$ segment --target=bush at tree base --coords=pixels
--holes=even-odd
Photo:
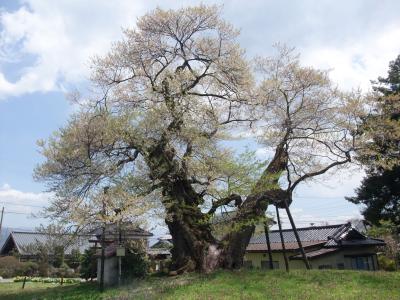
[[[383,255],[379,255],[381,256],[378,256],[378,260],[379,264],[381,270],[390,271],[396,271],[396,267],[395,260],[389,258]]]
[[[126,255],[122,259],[122,278],[144,277],[148,272],[149,266],[149,262],[146,257],[145,253],[137,249],[126,249]]]
[[[97,258],[95,255],[95,249],[86,249],[84,253],[82,254],[81,259],[80,270],[80,274],[81,278],[83,278],[87,280],[89,279],[96,278],[97,276]]]

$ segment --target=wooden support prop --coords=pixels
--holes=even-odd
[[[288,260],[286,254],[286,250],[285,246],[284,241],[282,230],[281,222],[280,219],[279,210],[277,205],[275,205],[276,209],[277,218],[279,229],[280,236],[281,240],[283,256],[284,256],[285,267],[287,272],[289,272],[289,265]]]
[[[23,282],[22,289],[24,289],[26,282],[27,276],[25,276]]]
[[[284,200],[284,202],[285,208],[291,224],[295,237],[299,246],[306,269],[311,269],[311,267],[305,252],[300,239],[297,229],[294,222],[293,218],[286,200]]]
[[[273,270],[274,269],[273,264],[272,257],[271,244],[270,246],[269,231],[268,222],[265,222],[264,226],[265,234],[265,235],[267,246],[269,258],[269,265],[271,270]]]

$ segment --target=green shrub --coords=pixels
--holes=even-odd
[[[68,265],[72,268],[76,270],[79,268],[81,260],[82,255],[81,254],[79,250],[80,249],[73,249],[71,252],[71,254],[66,261]]]
[[[58,268],[54,268],[54,270],[52,273],[52,277],[59,277],[68,278],[77,277],[77,275],[74,270],[75,269],[70,268],[66,263],[64,263]]]
[[[22,267],[23,271],[23,275],[29,276],[33,276],[38,274],[39,266],[37,263],[33,262],[24,262]]]
[[[15,276],[22,275],[23,269],[23,265],[18,259],[13,256],[6,256],[0,258],[0,275],[4,278],[10,278]]]
[[[49,275],[49,265],[47,261],[40,261],[39,263],[38,270],[39,276],[46,277]]]
[[[53,266],[57,268],[60,268],[64,263],[65,256],[64,251],[64,247],[62,246],[56,246],[54,249],[54,257]]]
[[[379,256],[378,255],[378,259],[379,265],[382,270],[389,271],[396,271],[396,267],[395,260],[389,258],[383,255]]]
[[[34,262],[20,262],[16,257],[12,256],[8,256],[4,257],[0,257],[0,275],[1,276],[5,278],[9,278],[17,276],[32,276],[37,274],[38,272],[38,264]]]
[[[122,259],[122,277],[125,278],[139,277],[143,277],[147,274],[149,267],[149,263],[145,255],[142,251],[135,249],[126,249],[126,255]]]
[[[81,278],[83,278],[86,280],[91,279],[97,277],[97,257],[95,256],[96,250],[92,248],[88,249],[86,249],[84,253],[81,257],[80,274]]]

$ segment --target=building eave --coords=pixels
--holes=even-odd
[[[17,250],[20,255],[26,255],[26,253],[22,253],[22,251],[19,246],[18,243],[17,244],[13,235],[14,233],[12,230],[6,240],[3,244],[2,249],[1,247],[0,254],[3,255],[4,255],[3,252],[9,242],[12,241],[14,244]]]

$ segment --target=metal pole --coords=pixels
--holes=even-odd
[[[311,269],[311,267],[305,252],[298,234],[298,232],[293,219],[288,205],[286,200],[284,200],[284,203],[286,211],[288,216],[297,241],[302,255],[303,260],[307,269]]]
[[[279,229],[280,236],[281,240],[282,248],[284,259],[286,271],[289,272],[289,265],[288,260],[286,255],[286,251],[285,247],[284,240],[282,232],[281,221],[280,222],[279,210],[277,205],[275,205],[276,209],[277,218]]]
[[[273,266],[272,255],[271,247],[270,243],[269,234],[268,222],[265,222],[264,226],[265,234],[265,235],[267,246],[269,258],[269,265],[271,270],[275,269],[274,268]]]
[[[121,281],[122,271],[121,256],[119,256],[119,285],[121,285]]]
[[[1,214],[0,227],[0,233],[1,235],[2,226],[4,211],[4,207],[3,205]]]
[[[103,292],[104,290],[104,277],[105,259],[105,227],[104,225],[102,229],[101,248],[101,268],[100,273],[100,291]]]
[[[121,285],[122,271],[122,257],[120,256],[118,257],[119,269],[119,280],[118,278],[119,285]],[[121,247],[122,243],[121,226],[121,220],[119,220],[119,247]]]
[[[102,200],[102,213],[104,221],[102,229],[101,246],[101,256],[100,285],[100,291],[103,292],[104,290],[104,279],[105,259],[105,235],[106,225],[105,221],[106,211],[106,205],[105,200],[104,198],[107,193],[108,189],[108,187],[105,187],[104,190],[104,196]]]

